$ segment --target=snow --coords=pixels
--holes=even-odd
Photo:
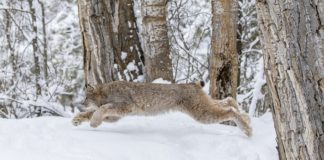
[[[129,53],[125,52],[122,51],[121,54],[121,59],[124,60],[127,58],[127,54]]]
[[[250,138],[246,137],[238,128],[219,124],[204,125],[195,121],[185,114],[175,112],[162,115],[149,117],[126,117],[115,123],[106,123],[95,129],[91,128],[87,122],[78,127],[71,126],[71,118],[53,117],[46,117],[27,119],[0,119],[0,143],[1,159],[6,160],[70,160],[105,160],[109,159],[116,160],[221,160],[274,160],[278,159],[276,148],[275,135],[271,114],[267,113],[263,116],[259,118],[252,118],[252,124],[254,131],[254,135]]]
[[[145,81],[145,77],[143,75],[139,75],[136,79],[132,80],[135,82],[144,82]]]
[[[253,91],[253,96],[249,110],[249,115],[254,117],[257,106],[257,101],[264,98],[264,96],[262,92],[262,88],[266,83],[264,72],[264,67],[263,58],[260,58],[258,62],[258,67],[259,71],[256,74],[255,81],[257,82],[254,84]]]
[[[206,84],[205,82],[205,86],[202,88],[205,93],[208,94],[209,94],[210,85],[210,81],[209,80]]]
[[[128,71],[136,71],[134,70],[138,71],[138,69],[136,65],[135,66],[134,62],[130,62],[127,66],[128,67],[126,67]]]
[[[158,78],[154,80],[153,79],[152,83],[163,84],[171,84],[171,82],[167,80],[165,80],[162,78]]]

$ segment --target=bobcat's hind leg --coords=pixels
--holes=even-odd
[[[77,126],[81,124],[83,122],[88,121],[90,120],[92,116],[95,111],[96,110],[92,109],[91,110],[83,112],[78,113],[72,120],[72,124],[75,126]]]
[[[231,97],[227,97],[227,98],[220,100],[213,99],[213,103],[218,106],[220,107],[229,108],[235,108],[236,111],[240,112],[242,110],[241,107],[240,107],[235,99]]]
[[[188,112],[192,115],[193,118],[202,123],[208,124],[213,123],[220,123],[226,121],[230,121],[228,120],[234,121],[237,126],[248,136],[252,136],[252,129],[249,123],[249,118],[247,115],[243,115],[231,108],[223,108],[219,107],[215,108],[211,107],[212,108],[205,108],[201,110],[192,112]]]

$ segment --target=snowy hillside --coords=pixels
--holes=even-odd
[[[0,119],[0,156],[2,160],[110,160],[274,160],[278,159],[275,140],[275,133],[272,118],[270,112],[261,117],[252,119],[252,124],[254,131],[254,135],[250,138],[246,137],[238,128],[219,124],[207,125],[199,124],[186,115],[179,113],[172,113],[153,117],[127,117],[116,123],[110,124],[106,123],[95,129],[91,128],[87,122],[78,127],[72,126],[70,118],[46,117],[16,120],[17,119]]]

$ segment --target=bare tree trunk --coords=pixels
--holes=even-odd
[[[266,75],[274,106],[273,111],[273,115],[277,137],[278,147],[280,159],[299,160],[315,160],[324,159],[324,93],[324,24],[324,1],[299,0],[297,1],[281,1],[259,0],[257,3],[257,9],[259,25],[261,30],[261,39],[264,54]]]
[[[143,73],[143,63],[141,57],[143,60],[143,54],[136,30],[135,19],[133,8],[133,4],[131,0],[88,0],[86,1],[78,1],[80,23],[83,40],[84,54],[84,65],[86,84],[100,84],[122,79],[130,81],[135,79]],[[130,67],[127,65],[133,65]]]
[[[142,0],[141,2],[142,6],[141,11],[142,9],[143,23],[143,44],[145,56],[145,63],[146,81],[150,82],[158,78],[162,78],[165,80],[173,81],[172,72],[172,64],[170,56],[170,46],[169,42],[167,25],[166,18],[166,0]]]
[[[236,97],[237,88],[238,84],[238,78],[239,74],[238,67],[237,41],[237,5],[238,5],[236,0],[212,0],[212,15],[213,13],[212,22],[212,54],[209,61],[210,85],[210,93],[212,97],[218,99],[222,99],[229,96]]]
[[[33,73],[35,74],[35,78],[36,94],[36,99],[38,95],[41,95],[41,88],[39,83],[40,79],[40,70],[39,59],[38,52],[37,35],[37,29],[36,18],[36,14],[35,9],[33,5],[33,0],[28,0],[29,5],[30,13],[32,20],[32,31],[34,35],[32,38],[33,55],[34,59],[34,64]]]
[[[143,75],[144,63],[144,55],[137,32],[137,28],[133,5],[133,0],[119,0],[118,9],[119,7],[118,16],[119,23],[118,26],[118,31],[115,35],[115,44],[116,52],[115,60],[118,65],[118,69],[119,73],[122,77],[121,78],[125,80],[130,81],[136,80],[137,76]],[[135,68],[132,67],[134,64]]]
[[[78,1],[80,23],[83,41],[84,58],[84,62],[85,78],[86,84],[100,84],[109,82],[113,81],[117,77],[113,77],[114,57],[114,53],[112,41],[113,37],[113,21],[112,16],[115,10],[109,1],[99,0],[87,0],[83,1]]]
[[[43,2],[39,0],[38,1],[41,7],[42,16],[41,21],[42,19],[42,24],[43,40],[43,55],[44,59],[43,57],[44,76],[47,87],[48,87],[48,59],[47,48],[48,50],[47,37],[46,27],[45,16],[45,11],[44,2]]]

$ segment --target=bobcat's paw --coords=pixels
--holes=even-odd
[[[74,126],[78,126],[81,125],[82,121],[82,118],[76,117],[72,119],[72,123]]]
[[[246,136],[250,137],[252,136],[252,132],[253,132],[252,128],[250,126],[246,128],[245,128],[243,132],[246,134],[244,135],[248,135]]]
[[[248,115],[244,113],[241,114],[241,115],[245,122],[248,122],[246,123],[251,124],[251,121],[249,115]]]

